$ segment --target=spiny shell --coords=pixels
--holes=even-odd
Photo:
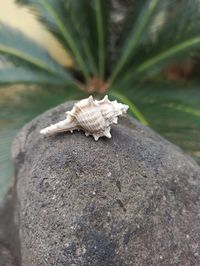
[[[51,134],[59,132],[68,131],[73,132],[73,130],[83,130],[86,136],[92,135],[96,141],[102,136],[106,136],[107,138],[111,138],[110,130],[113,123],[117,123],[118,117],[119,116],[127,112],[128,106],[124,104],[119,103],[116,101],[109,101],[107,94],[102,100],[98,101],[99,100],[94,100],[92,96],[86,99],[84,99],[75,104],[71,111],[65,113],[68,115],[66,119],[48,127],[41,130],[40,133],[43,134]]]

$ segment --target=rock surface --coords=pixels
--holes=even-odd
[[[15,221],[19,228],[19,234],[21,249],[21,266],[62,266],[86,266],[167,265],[200,265],[199,243],[200,235],[200,218],[199,207],[200,185],[200,168],[190,157],[184,154],[182,150],[165,140],[151,130],[141,125],[131,118],[121,118],[119,124],[112,127],[112,139],[101,138],[97,143],[90,137],[86,137],[82,132],[66,133],[50,136],[44,136],[39,134],[40,129],[58,121],[64,118],[64,112],[72,108],[72,103],[66,103],[45,113],[25,126],[17,136],[13,145],[13,156],[15,171],[17,200],[15,206]]]
[[[14,258],[13,258],[11,253],[9,249],[7,249],[4,245],[0,244],[0,266],[14,266],[16,265],[14,261]]]
[[[18,236],[18,227],[15,226],[13,214],[14,214],[13,208],[15,207],[15,196],[14,190],[10,189],[7,194],[5,199],[0,205],[0,266],[20,266],[20,248]]]

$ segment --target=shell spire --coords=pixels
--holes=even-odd
[[[41,130],[40,133],[43,134],[52,134],[60,132],[68,131],[73,132],[73,130],[83,130],[86,136],[92,135],[96,141],[100,138],[104,136],[108,138],[111,138],[110,130],[113,123],[117,123],[118,117],[126,113],[128,109],[128,106],[124,104],[109,100],[107,94],[102,100],[98,101],[99,100],[94,100],[92,96],[90,96],[86,99],[84,99],[74,104],[74,106],[71,111],[66,112],[67,118],[55,124]]]

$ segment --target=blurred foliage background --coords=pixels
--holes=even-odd
[[[68,74],[82,83],[80,91],[78,84],[71,82],[59,85],[58,79],[54,80],[54,76],[49,75],[49,82],[43,82],[45,75],[41,79],[43,86],[35,86],[38,72],[33,65],[23,61],[15,63],[16,59],[13,55],[2,53],[0,69],[0,83],[2,83],[0,91],[0,197],[4,194],[13,175],[11,160],[10,149],[13,138],[19,129],[27,122],[44,111],[68,100],[86,97],[90,93],[97,95],[107,93],[112,97],[131,104],[130,115],[134,115],[143,122],[148,122],[149,126],[173,143],[178,145],[200,163],[200,95],[199,82],[200,66],[198,56],[199,42],[189,46],[180,53],[173,53],[166,65],[166,57],[159,64],[155,64],[143,77],[136,72],[137,67],[149,61],[149,55],[156,59],[160,55],[170,51],[169,46],[173,49],[179,45],[187,44],[191,40],[199,40],[198,26],[200,21],[200,12],[198,6],[186,10],[184,19],[177,21],[172,19],[177,11],[181,10],[181,4],[190,1],[184,0],[164,1],[168,8],[162,5],[152,17],[151,21],[154,26],[150,28],[146,27],[146,32],[140,36],[136,49],[132,45],[138,29],[144,22],[145,17],[148,13],[149,3],[157,4],[162,1],[149,0],[135,6],[134,10],[130,9],[135,0],[125,1],[111,1],[114,7],[113,13],[117,22],[110,27],[113,35],[111,43],[112,55],[110,62],[121,62],[122,68],[118,67],[106,67],[106,63],[98,61],[103,52],[106,62],[106,43],[100,54],[97,47],[94,53],[94,60],[99,67],[98,79],[91,78],[88,83],[84,82],[84,76],[81,71],[74,68],[74,61],[67,51],[69,47],[65,44],[56,30],[51,28],[52,22],[49,18],[39,17],[48,24],[47,28],[51,29],[51,33],[39,22],[27,6],[19,6],[12,0],[0,1],[0,20],[3,24],[0,34],[0,43],[6,43],[7,47],[12,40],[17,43],[15,49],[20,43],[23,47],[26,40],[23,35],[17,35],[19,29],[32,40],[45,48],[55,61],[62,65]],[[109,91],[100,91],[105,89],[105,82],[98,82],[101,75],[116,78]],[[16,71],[2,72],[7,63],[6,59],[14,65]],[[128,26],[122,33],[121,18],[123,14],[128,18]],[[138,20],[133,21],[126,11],[139,13]],[[20,65],[32,72],[23,76],[24,72],[17,72]],[[166,24],[163,33],[157,38],[155,29],[162,28]],[[42,1],[32,0],[30,1],[19,1],[31,5],[37,4]],[[184,28],[190,22],[193,30],[186,34]],[[149,37],[157,40],[143,46]],[[102,46],[99,42],[99,34],[97,34],[95,47]],[[168,20],[172,21],[176,27],[168,26]],[[124,57],[124,51],[130,51],[127,58]],[[90,92],[92,83],[96,88]],[[28,85],[14,84],[12,83],[28,83]],[[23,50],[29,52],[25,45]],[[3,81],[8,73],[7,81]],[[136,31],[131,30],[131,24]],[[16,30],[16,36],[11,27]],[[51,5],[54,1],[48,0]],[[8,31],[8,40],[5,34]],[[5,23],[10,26],[5,28]],[[100,32],[105,29],[100,27]],[[49,59],[44,56],[44,61]],[[191,22],[195,22],[195,28]],[[16,42],[17,38],[22,41]],[[79,7],[73,6],[75,10]],[[59,37],[56,41],[55,35]],[[90,41],[89,45],[94,46]],[[94,70],[90,69],[89,74]],[[196,4],[199,0],[194,0]],[[121,49],[117,50],[118,45]]]

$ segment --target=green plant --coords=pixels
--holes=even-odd
[[[133,1],[122,24],[123,31],[118,37],[113,50],[113,43],[111,31],[113,20],[111,1],[97,0],[23,0],[19,3],[28,6],[37,16],[42,23],[58,40],[70,55],[74,62],[74,66],[68,69],[60,65],[39,45],[20,32],[5,25],[0,25],[0,54],[4,62],[0,69],[0,85],[4,86],[14,84],[39,85],[46,88],[46,92],[42,94],[37,91],[33,102],[29,100],[25,113],[24,102],[18,107],[19,116],[23,117],[18,124],[17,128],[37,114],[50,107],[64,100],[89,94],[103,94],[107,93],[111,96],[129,104],[131,110],[136,117],[146,125],[150,121],[151,126],[173,141],[181,145],[187,150],[200,149],[198,133],[200,129],[199,92],[198,87],[189,88],[182,84],[179,88],[175,83],[171,84],[164,81],[161,71],[168,63],[198,54],[200,45],[200,36],[199,32],[200,20],[200,0],[183,0],[183,4],[176,11],[176,15],[172,15],[167,19],[169,9],[175,5],[176,0],[153,0]],[[1,113],[2,117],[6,108],[10,108],[8,117],[14,122],[12,106],[12,102],[2,105]],[[182,142],[179,143],[180,135],[174,131],[184,131]],[[53,100],[59,93],[60,88],[62,88],[61,97],[57,100]],[[191,138],[197,138],[195,143],[188,140],[188,134]],[[45,96],[52,101],[45,104]],[[160,14],[162,14],[162,23],[158,23]],[[42,101],[36,101],[36,97],[41,97]],[[28,107],[33,111],[27,114]]]
[[[74,86],[88,93],[99,93],[104,94],[108,91],[111,95],[114,90],[115,97],[123,99],[123,101],[127,101],[125,94],[121,92],[125,88],[132,88],[139,81],[143,82],[159,72],[165,64],[172,60],[185,56],[186,53],[190,54],[199,49],[200,39],[198,33],[200,21],[199,6],[199,0],[189,1],[185,0],[184,5],[180,7],[178,14],[170,19],[167,23],[163,23],[162,28],[153,26],[158,15],[162,12],[166,13],[170,5],[174,4],[174,0],[154,0],[134,1],[133,8],[130,9],[123,24],[125,30],[118,39],[117,54],[113,62],[111,62],[110,37],[109,30],[111,21],[110,17],[111,10],[109,1],[95,0],[90,1],[86,0],[79,1],[75,0],[24,0],[23,4],[30,6],[34,11],[43,24],[47,27],[62,44],[65,49],[70,53],[75,65],[73,69],[65,69],[58,64],[43,48],[29,39],[21,33],[2,24],[0,31],[0,52],[11,64],[5,67],[0,70],[0,84],[26,83],[66,86],[66,89]],[[132,110],[138,119],[147,124],[146,120],[137,108],[133,106]]]

